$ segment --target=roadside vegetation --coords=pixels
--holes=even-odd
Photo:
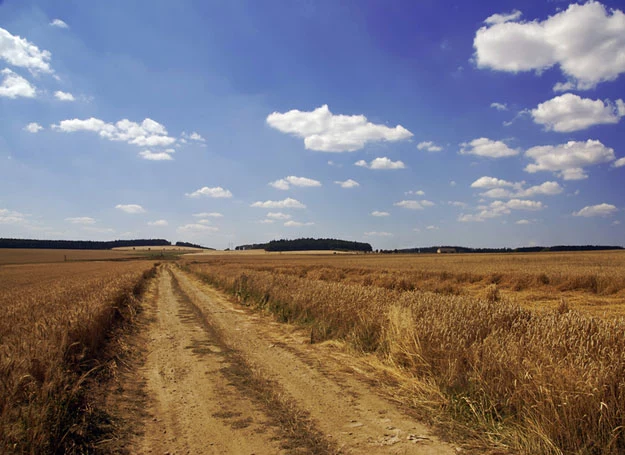
[[[406,401],[448,430],[467,431],[496,445],[534,454],[615,454],[625,453],[625,327],[623,297],[625,286],[625,254],[617,252],[537,255],[428,257],[313,257],[281,256],[264,259],[239,256],[206,258],[201,264],[187,261],[185,267],[209,283],[228,291],[241,303],[274,313],[279,320],[300,323],[310,327],[312,343],[340,339],[356,351],[372,354],[380,361],[397,400]],[[586,300],[600,295],[612,299],[614,316],[594,317],[580,312],[563,298],[566,294]],[[520,305],[508,296],[538,290],[551,294],[556,304],[531,310],[531,304]],[[463,292],[463,286],[475,286],[472,293]],[[508,290],[505,297],[499,289]]]
[[[0,453],[83,453],[92,436],[90,432],[94,410],[86,398],[85,385],[89,378],[104,366],[99,358],[111,330],[119,321],[132,319],[147,280],[154,272],[154,263],[146,261],[127,262],[93,262],[25,265],[0,267],[0,342]]]

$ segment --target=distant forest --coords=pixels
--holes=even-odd
[[[168,246],[172,246],[170,241],[163,239],[144,239],[126,240],[104,241],[86,241],[64,240],[46,240],[20,239],[0,238],[0,248],[21,248],[54,249],[74,249],[97,250],[103,250],[121,247],[132,247],[147,246],[151,247]],[[184,242],[177,242],[175,246],[209,249],[195,244]]]
[[[175,246],[179,247],[192,248],[197,248],[209,250],[216,250],[213,248],[205,247],[200,245],[187,242],[180,242],[180,241],[175,243]]]
[[[380,253],[390,254],[391,253],[399,253],[403,254],[410,253],[437,253],[438,248],[447,248],[454,249],[458,253],[518,253],[541,252],[562,252],[585,251],[616,250],[620,250],[624,248],[620,246],[584,245],[560,245],[556,246],[546,247],[540,246],[512,248],[470,248],[458,246],[435,246],[418,248],[387,250],[379,250]]]
[[[234,250],[240,250],[263,249],[266,251],[296,251],[319,250],[354,251],[367,252],[374,251],[369,243],[365,243],[335,239],[322,239],[304,238],[292,240],[273,240],[267,243],[261,244],[253,244],[237,246]]]

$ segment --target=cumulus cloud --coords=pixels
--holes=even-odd
[[[625,157],[623,157],[618,159],[613,163],[613,167],[617,168],[625,166]]]
[[[335,181],[334,183],[339,185],[343,188],[347,189],[352,188],[359,187],[360,185],[358,182],[352,179],[349,179],[345,181]]]
[[[55,98],[56,98],[61,101],[75,101],[75,97],[70,93],[61,91],[56,91],[54,94]]]
[[[7,209],[0,209],[0,224],[20,224],[26,221],[26,215],[19,212]]]
[[[230,191],[221,187],[203,187],[193,192],[184,194],[188,197],[195,198],[201,197],[222,198],[230,198],[233,196]]]
[[[413,210],[421,210],[426,207],[430,207],[436,205],[432,202],[427,200],[416,201],[418,200],[403,200],[392,204],[395,206]]]
[[[459,201],[448,201],[448,204],[455,207],[465,208],[469,205],[467,203]]]
[[[430,225],[426,227],[426,230],[439,230],[439,227],[435,225]]]
[[[159,152],[153,152],[149,150],[146,150],[139,152],[139,156],[145,160],[158,161],[169,161],[174,159],[171,154],[175,152],[175,149],[169,149]]]
[[[269,219],[280,220],[287,220],[291,218],[291,215],[280,212],[270,212],[265,216]]]
[[[293,176],[289,176],[282,179],[277,180],[268,184],[277,189],[283,190],[287,190],[291,188],[291,186],[300,187],[321,187],[321,182],[313,179],[302,177]]]
[[[53,72],[50,66],[51,53],[46,50],[40,50],[37,46],[25,39],[19,36],[13,35],[5,29],[0,28],[0,59],[15,67],[25,68],[34,73],[40,72],[45,73],[51,73]]]
[[[288,220],[290,221],[286,221],[284,224],[285,227],[296,227],[311,226],[315,224],[312,222],[300,222],[292,220]]]
[[[23,128],[26,131],[34,134],[39,132],[39,131],[44,129],[42,126],[35,122],[31,122],[33,123],[30,123]]]
[[[127,119],[120,120],[114,124],[105,122],[102,120],[93,117],[85,120],[75,119],[62,120],[58,125],[52,125],[52,128],[65,133],[72,133],[82,131],[86,131],[96,133],[101,137],[105,138],[112,141],[122,141],[134,145],[142,147],[167,147],[176,142],[175,138],[169,136],[165,127],[161,124],[149,118],[144,119],[141,123],[133,122]]]
[[[399,124],[393,128],[369,122],[364,115],[336,115],[331,112],[326,104],[310,112],[305,111],[293,110],[284,113],[274,112],[267,117],[266,121],[269,126],[282,132],[304,138],[305,149],[327,152],[349,152],[361,149],[369,142],[387,141],[392,142],[408,139],[414,135]]]
[[[510,148],[503,141],[495,141],[484,137],[475,139],[470,142],[460,143],[461,147],[460,154],[466,154],[491,158],[500,158],[514,156],[519,154],[519,150]]]
[[[563,192],[563,188],[556,182],[549,181],[541,184],[525,188],[526,181],[518,182],[512,182],[488,176],[484,176],[479,178],[471,184],[472,188],[488,189],[479,195],[494,199],[517,198],[533,197],[539,195],[556,195]]]
[[[115,206],[115,208],[129,214],[136,214],[145,213],[146,211],[141,205],[135,204],[119,204]]]
[[[618,99],[615,104],[610,101],[595,100],[584,98],[574,94],[568,93],[539,104],[536,108],[530,111],[535,123],[544,125],[546,130],[560,132],[570,132],[582,130],[598,124],[616,124],[625,113],[625,104],[622,99]]]
[[[194,131],[195,132],[193,132],[189,134],[185,132],[181,133],[182,138],[186,140],[187,139],[192,141],[204,143],[206,141],[204,137],[203,137],[198,133]]]
[[[615,80],[625,69],[625,16],[622,11],[615,9],[608,11],[604,5],[595,1],[590,1],[584,4],[571,4],[566,10],[559,12],[543,21],[517,22],[521,15],[499,15],[503,20],[488,18],[485,26],[477,31],[474,39],[475,59],[478,67],[508,72],[535,71],[540,72],[557,64],[572,84],[579,90],[594,88],[599,82]]]
[[[194,217],[203,218],[212,217],[219,218],[223,217],[223,214],[216,212],[203,212],[199,213],[193,214]]]
[[[69,217],[64,220],[74,224],[87,225],[91,225],[96,223],[96,220],[90,217]]]
[[[175,230],[179,233],[192,234],[197,233],[216,232],[219,230],[217,227],[204,225],[204,224],[191,223],[189,224],[181,225]]]
[[[508,109],[507,105],[506,103],[502,103],[495,102],[491,103],[490,107],[495,109],[499,111],[507,111]]]
[[[146,223],[150,226],[159,227],[163,227],[168,226],[168,222],[166,220],[162,219],[154,221],[147,222],[149,223]]]
[[[482,188],[486,189],[491,188],[514,187],[518,185],[518,184],[501,179],[496,178],[488,176],[483,176],[478,179],[471,184],[471,188]]]
[[[458,217],[458,221],[463,222],[482,222],[488,219],[494,218],[510,214],[512,210],[531,211],[537,211],[542,210],[547,207],[543,203],[539,201],[516,199],[512,199],[508,201],[502,201],[500,200],[494,201],[488,205],[478,206],[479,212],[474,214],[462,214]]]
[[[49,25],[55,27],[64,29],[68,29],[69,27],[67,23],[66,23],[62,20],[57,18],[57,19],[52,20]]]
[[[390,213],[383,211],[372,211],[371,214],[372,216],[377,217],[386,217],[390,216]]]
[[[418,150],[425,150],[429,152],[437,152],[442,151],[442,147],[435,144],[434,142],[430,141],[423,141],[418,144],[417,147]]]
[[[353,164],[357,165],[355,166],[363,167],[375,170],[383,170],[404,169],[405,167],[404,163],[400,160],[396,161],[393,161],[386,157],[379,157],[374,159],[369,163],[364,160],[360,160]]]
[[[393,236],[393,234],[389,232],[383,232],[385,231],[380,232],[376,231],[369,231],[371,232],[366,232],[365,231],[364,236],[369,237],[389,237]]]
[[[529,220],[525,219],[523,219],[516,221],[515,224],[520,225],[527,225],[533,223]]]
[[[504,14],[493,14],[483,21],[489,25],[500,24],[512,21],[518,20],[522,16],[522,12],[518,10],[514,10],[510,13]]]
[[[572,213],[573,216],[582,217],[594,217],[599,216],[604,217],[612,215],[619,210],[612,204],[603,203],[597,205],[587,206],[578,211]]]
[[[604,146],[599,140],[589,140],[585,142],[570,141],[564,144],[553,146],[539,146],[533,147],[525,152],[525,156],[535,161],[525,167],[525,172],[534,173],[541,171],[551,171],[564,180],[579,180],[588,178],[584,168],[590,166],[613,161],[615,160],[614,149]]]
[[[280,209],[295,208],[299,209],[302,208],[306,208],[306,206],[297,200],[291,198],[287,198],[280,201],[276,201],[268,200],[263,202],[261,201],[254,202],[251,207],[263,208],[272,209]]]
[[[13,99],[20,97],[33,98],[36,96],[36,89],[31,85],[29,81],[9,69],[3,69],[0,73],[3,77],[2,81],[0,84],[0,97],[5,97]]]

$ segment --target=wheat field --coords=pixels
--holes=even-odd
[[[513,254],[509,255],[389,256],[376,255],[314,256],[283,255],[263,256],[229,255],[187,259],[182,266],[212,284],[232,293],[238,301],[274,313],[279,320],[303,324],[311,330],[311,341],[340,340],[356,351],[376,358],[392,378],[397,399],[409,402],[426,415],[436,415],[440,424],[469,431],[495,445],[532,454],[615,454],[625,453],[625,255],[621,252]]]
[[[72,453],[79,444],[85,430],[79,425],[80,413],[85,411],[83,380],[99,368],[98,354],[116,320],[132,317],[133,306],[154,266],[152,262],[90,262],[1,266],[0,274],[0,453]]]

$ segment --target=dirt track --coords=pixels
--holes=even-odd
[[[147,350],[144,365],[125,379],[143,385],[140,397],[135,399],[144,403],[144,410],[125,417],[135,420],[136,433],[126,448],[129,453],[182,454],[270,454],[285,453],[450,454],[457,453],[454,446],[441,442],[424,426],[406,416],[391,403],[377,396],[351,366],[347,356],[332,355],[329,350],[311,344],[303,332],[287,325],[274,322],[268,317],[242,309],[225,298],[218,292],[172,266],[163,266],[145,303],[151,322],[144,327]]]

